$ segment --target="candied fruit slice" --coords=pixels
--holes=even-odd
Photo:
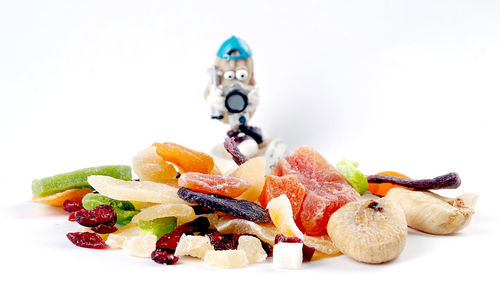
[[[192,172],[209,173],[213,170],[214,166],[214,162],[212,157],[208,155],[201,152],[195,151],[180,145],[174,143],[166,142],[164,143],[155,143],[156,151],[165,161],[175,164],[182,172]]]
[[[216,223],[215,226],[218,231],[222,233],[247,234],[252,234],[256,236],[263,241],[269,244],[274,245],[275,236],[279,233],[275,226],[271,224],[258,224],[254,222],[242,219],[225,217],[221,217]]]
[[[161,217],[163,218],[158,218],[151,220],[143,220],[139,219],[138,224],[142,235],[150,234],[154,235],[158,238],[168,233],[172,232],[175,228],[177,224],[177,217]]]
[[[273,169],[272,174],[277,176],[292,175],[296,175],[300,183],[305,187],[306,193],[302,205],[301,210],[296,219],[299,225],[302,226],[306,234],[315,236],[326,234],[326,226],[331,214],[348,202],[360,200],[360,196],[333,166],[328,163],[320,154],[310,147],[302,146],[297,149],[293,154],[279,161]]]
[[[106,176],[101,176],[97,175],[88,177],[88,182],[101,194],[113,199],[117,200],[134,201],[138,201],[155,203],[186,204],[186,202],[179,198],[177,194],[177,188],[167,184],[145,181],[125,181]]]
[[[363,194],[368,188],[368,181],[366,177],[358,168],[358,163],[351,161],[347,159],[343,159],[336,164],[336,168],[349,183],[359,194]]]
[[[134,206],[130,201],[125,201],[115,200],[102,195],[98,193],[89,193],[83,198],[82,203],[84,208],[88,210],[92,210],[96,207],[100,205],[111,205],[115,211],[117,216],[117,224],[121,225],[125,225],[129,223],[133,216],[134,216],[140,211],[136,211]]]
[[[209,237],[204,236],[187,235],[183,234],[180,239],[175,250],[175,256],[180,257],[186,255],[203,259],[207,251],[214,251],[214,247],[211,245]]]
[[[156,147],[151,146],[136,154],[133,159],[132,166],[134,171],[138,176],[141,181],[165,182],[169,182],[176,179],[177,171],[173,165],[169,163],[164,161],[162,157],[156,152]]]
[[[247,257],[244,251],[240,250],[222,250],[218,251],[207,251],[204,258],[204,262],[209,265],[221,268],[239,268],[247,266],[249,262]]]
[[[80,189],[71,189],[58,193],[41,197],[40,196],[36,196],[32,198],[32,202],[45,204],[57,207],[62,207],[65,201],[68,200],[75,203],[81,203],[83,197],[87,194],[92,192],[92,190],[88,188],[84,188]]]
[[[301,266],[303,260],[302,243],[293,243],[279,242],[274,246],[273,253],[273,266],[278,269],[299,269]]]
[[[266,163],[265,158],[261,157],[257,157],[250,159],[241,165],[232,173],[229,175],[231,176],[245,180],[249,182],[250,186],[245,192],[240,195],[237,199],[250,201],[251,202],[255,202],[261,193],[264,185],[265,179],[265,169]]]
[[[250,187],[250,184],[246,181],[238,178],[227,176],[205,174],[201,173],[189,172],[181,175],[178,181],[179,186],[187,188],[196,191],[206,193],[222,195],[230,197],[237,197],[240,195]]]
[[[116,231],[116,232],[109,234],[106,241],[106,244],[112,248],[122,248],[124,242],[134,236],[139,236],[140,234],[140,230],[137,224],[133,223],[129,223],[128,225],[124,226]]]
[[[265,180],[265,184],[262,191],[261,195],[259,197],[259,201],[262,206],[266,207],[269,201],[281,195],[286,195],[291,203],[293,214],[293,218],[295,219],[300,210],[305,194],[305,189],[303,185],[299,183],[298,178],[294,175],[286,175],[281,177],[272,175],[268,175]]]
[[[303,241],[305,245],[309,246],[316,249],[316,251],[320,252],[328,256],[335,256],[343,254],[334,246],[334,245],[332,241],[329,237],[328,235],[320,236],[312,236],[304,235]]]
[[[222,212],[236,217],[246,219],[251,221],[265,223],[271,221],[268,213],[265,209],[254,203],[243,200],[239,200],[224,196],[213,194],[207,194],[190,190],[186,188],[179,188],[178,194],[180,198],[190,203],[200,204],[201,205],[216,211]]]
[[[133,236],[123,242],[123,251],[127,254],[133,256],[147,258],[151,257],[152,252],[155,250],[157,238],[155,235],[143,235],[139,236]]]
[[[267,257],[267,253],[262,247],[261,241],[257,238],[250,236],[243,235],[238,238],[238,245],[237,250],[241,250],[244,251],[250,264],[255,263],[259,263],[265,261]]]
[[[68,232],[67,237],[74,245],[85,248],[102,249],[106,248],[107,246],[103,239],[96,233],[86,232],[75,232],[73,233],[69,233]]]
[[[131,180],[131,169],[129,166],[119,165],[114,165],[112,166],[104,166],[81,169],[66,173],[40,179],[33,180],[32,185],[32,191],[34,196],[46,196],[76,188],[90,188],[87,178],[92,175],[103,175],[125,180]]]
[[[294,237],[303,238],[303,234],[300,230],[295,223],[293,219],[292,207],[288,198],[285,194],[275,198],[268,202],[267,207],[269,211],[272,221],[280,233],[288,237]]]
[[[179,225],[194,220],[196,217],[193,208],[187,205],[183,204],[161,204],[157,205],[154,205],[143,209],[142,211],[132,218],[132,222],[136,223],[140,220],[150,221],[157,218],[168,217],[177,217]]]

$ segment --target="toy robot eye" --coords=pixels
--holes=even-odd
[[[224,73],[224,78],[230,80],[234,79],[234,75],[235,75],[233,71],[228,71]]]
[[[245,80],[248,76],[248,72],[245,70],[238,70],[236,73],[236,78],[239,80]]]

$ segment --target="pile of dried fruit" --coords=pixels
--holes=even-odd
[[[133,159],[132,166],[139,179],[132,180],[132,169],[127,166],[105,166],[85,169],[32,181],[33,201],[63,208],[69,213],[69,220],[77,222],[81,227],[81,231],[67,234],[68,239],[77,246],[88,248],[117,248],[132,256],[149,258],[160,264],[176,264],[182,256],[197,257],[209,265],[224,268],[242,267],[250,264],[264,262],[269,257],[273,257],[273,265],[278,268],[299,268],[302,263],[343,253],[359,261],[369,263],[382,263],[396,258],[404,249],[408,227],[432,234],[446,234],[458,231],[470,222],[477,195],[467,194],[455,199],[444,198],[428,190],[459,187],[460,183],[459,175],[452,173],[428,180],[414,180],[395,172],[366,176],[358,169],[357,163],[344,159],[334,167],[314,149],[304,146],[278,161],[269,175],[265,175],[266,162],[264,157],[248,158],[241,154],[233,140],[228,139],[224,145],[239,167],[235,171],[223,175],[209,155],[172,143],[156,143],[137,154]]]

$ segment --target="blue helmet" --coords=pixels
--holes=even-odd
[[[252,52],[250,48],[247,43],[243,40],[234,36],[233,36],[227,40],[222,44],[217,53],[217,57],[227,60],[231,60],[246,59],[252,57]],[[238,51],[240,55],[238,56],[231,56],[230,54],[235,51]]]

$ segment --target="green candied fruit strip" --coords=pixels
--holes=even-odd
[[[360,195],[367,191],[368,187],[368,181],[366,177],[358,168],[358,163],[345,159],[343,159],[337,163],[336,167],[339,172]]]
[[[87,183],[87,178],[92,175],[103,175],[124,180],[131,180],[132,175],[130,166],[122,165],[112,165],[108,166],[104,166],[87,168],[74,171],[40,179],[36,179],[32,181],[32,191],[34,196],[45,196],[50,195],[74,188],[93,188]]]
[[[177,225],[177,217],[164,217],[162,218],[157,218],[149,221],[143,220],[139,220],[138,223],[140,230],[141,235],[145,235],[149,234],[157,236],[158,239],[165,234],[169,233],[173,231]]]
[[[98,193],[88,193],[82,200],[82,204],[84,208],[88,210],[92,210],[96,207],[100,205],[111,205],[115,211],[117,215],[117,225],[124,225],[128,224],[135,215],[139,213],[139,211],[136,211],[134,206],[131,202],[127,201],[123,201],[112,199]]]

